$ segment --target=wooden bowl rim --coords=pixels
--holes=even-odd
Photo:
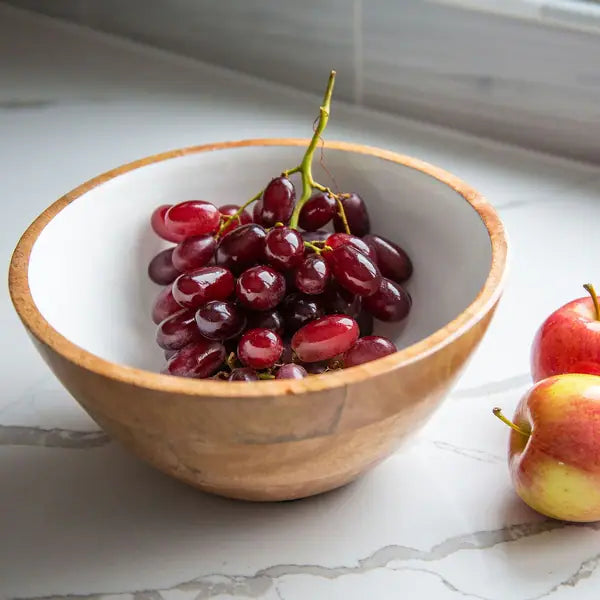
[[[141,388],[184,395],[224,398],[270,397],[319,391],[336,388],[381,375],[420,359],[451,343],[483,318],[495,304],[501,295],[507,271],[508,247],[504,226],[493,207],[473,188],[449,172],[416,158],[375,147],[340,141],[325,141],[325,148],[368,155],[420,171],[444,183],[461,195],[479,215],[488,232],[492,249],[491,265],[486,281],[471,304],[449,323],[421,340],[393,354],[356,367],[297,380],[272,380],[256,382],[225,382],[213,380],[197,380],[171,376],[110,362],[81,348],[64,337],[47,322],[34,303],[29,286],[28,277],[29,264],[32,248],[45,226],[65,207],[90,190],[114,178],[136,169],[155,163],[192,154],[234,148],[257,146],[306,146],[310,140],[302,138],[269,138],[231,141],[181,148],[153,155],[122,165],[97,176],[80,185],[57,200],[38,216],[22,235],[13,253],[9,270],[9,288],[12,301],[19,316],[25,326],[37,340],[75,365],[104,377]]]

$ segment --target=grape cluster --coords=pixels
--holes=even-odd
[[[384,337],[372,335],[374,318],[386,322],[399,321],[407,317],[413,300],[403,286],[414,270],[408,254],[391,240],[372,234],[366,204],[357,193],[335,195],[318,189],[298,207],[295,187],[286,173],[272,179],[253,204],[252,215],[243,207],[228,205],[218,208],[210,202],[192,200],[158,207],[151,216],[151,226],[157,235],[177,245],[157,254],[147,266],[150,279],[163,287],[154,303],[152,317],[157,326],[156,342],[165,352],[167,363],[163,372],[177,376],[242,381],[269,379],[297,379],[335,369],[355,366],[395,352],[395,343]]]

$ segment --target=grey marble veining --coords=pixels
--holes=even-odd
[[[467,594],[437,573],[433,567],[402,566],[402,562],[415,561],[422,563],[434,563],[464,550],[474,551],[490,549],[501,544],[513,543],[526,538],[570,527],[581,527],[600,532],[600,524],[580,525],[570,525],[550,520],[537,523],[518,524],[496,530],[469,533],[444,540],[427,551],[399,545],[392,545],[379,548],[369,555],[359,559],[354,566],[325,567],[320,565],[301,564],[277,564],[250,575],[236,574],[210,573],[160,589],[127,590],[117,594],[109,593],[78,594],[24,597],[17,600],[115,600],[130,597],[134,600],[160,600],[171,597],[172,592],[178,592],[178,597],[185,599],[206,600],[225,595],[238,598],[262,598],[276,586],[278,579],[297,577],[335,579],[350,575],[360,575],[377,569],[423,571],[441,578],[450,589],[464,595],[485,600],[490,597]],[[547,597],[562,586],[575,587],[580,580],[592,576],[600,561],[600,552],[582,562],[568,578],[559,582],[531,600]]]

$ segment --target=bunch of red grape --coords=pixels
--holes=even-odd
[[[302,206],[297,218],[298,228],[290,224],[296,201],[295,187],[287,176],[274,177],[254,204],[252,217],[246,210],[232,204],[219,208],[208,202],[194,200],[156,208],[150,222],[157,235],[178,245],[156,254],[147,270],[153,282],[165,286],[156,299],[152,316],[158,326],[156,341],[165,351],[167,362],[164,372],[176,376],[244,381],[295,378],[358,365],[397,351],[393,341],[373,334],[373,318],[388,322],[405,319],[413,301],[402,285],[413,273],[410,257],[394,242],[370,233],[370,220],[364,200],[357,194],[335,195],[317,190]],[[334,232],[323,229],[332,222]]]

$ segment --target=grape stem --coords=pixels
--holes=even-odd
[[[326,241],[320,241],[312,242],[304,241],[304,247],[312,249],[316,253],[320,255],[324,251],[331,251],[332,247],[326,244]],[[315,244],[323,244],[323,247],[321,248]]]
[[[258,375],[259,379],[262,380],[266,380],[275,379],[275,376],[270,373],[266,372],[259,372]]]
[[[239,218],[242,212],[251,204],[262,196],[264,189],[263,189],[241,206],[238,210],[222,222],[216,235],[215,236],[216,241],[221,236],[223,232],[234,220]]]
[[[341,198],[346,197],[348,194],[336,194],[329,188],[315,181],[312,174],[312,163],[315,151],[320,138],[328,123],[332,96],[336,74],[335,70],[331,70],[318,119],[312,138],[300,164],[281,173],[285,177],[295,173],[300,173],[302,184],[302,194],[294,209],[290,220],[289,227],[294,229],[298,228],[299,215],[305,203],[310,199],[313,188],[334,197],[338,206],[338,213],[343,223],[346,233],[350,234],[350,230]],[[216,241],[233,221],[239,218],[244,209],[254,202],[261,198],[264,192],[264,188],[245,203],[234,213],[222,222],[215,237]]]
[[[290,220],[290,228],[297,228],[300,211],[311,195],[312,190],[316,188],[321,190],[325,186],[321,186],[314,181],[312,173],[312,160],[319,140],[328,123],[330,112],[331,99],[335,81],[336,72],[332,70],[329,77],[328,82],[320,112],[318,122],[308,147],[300,164],[297,168],[301,174],[303,190],[301,196],[295,207]]]

